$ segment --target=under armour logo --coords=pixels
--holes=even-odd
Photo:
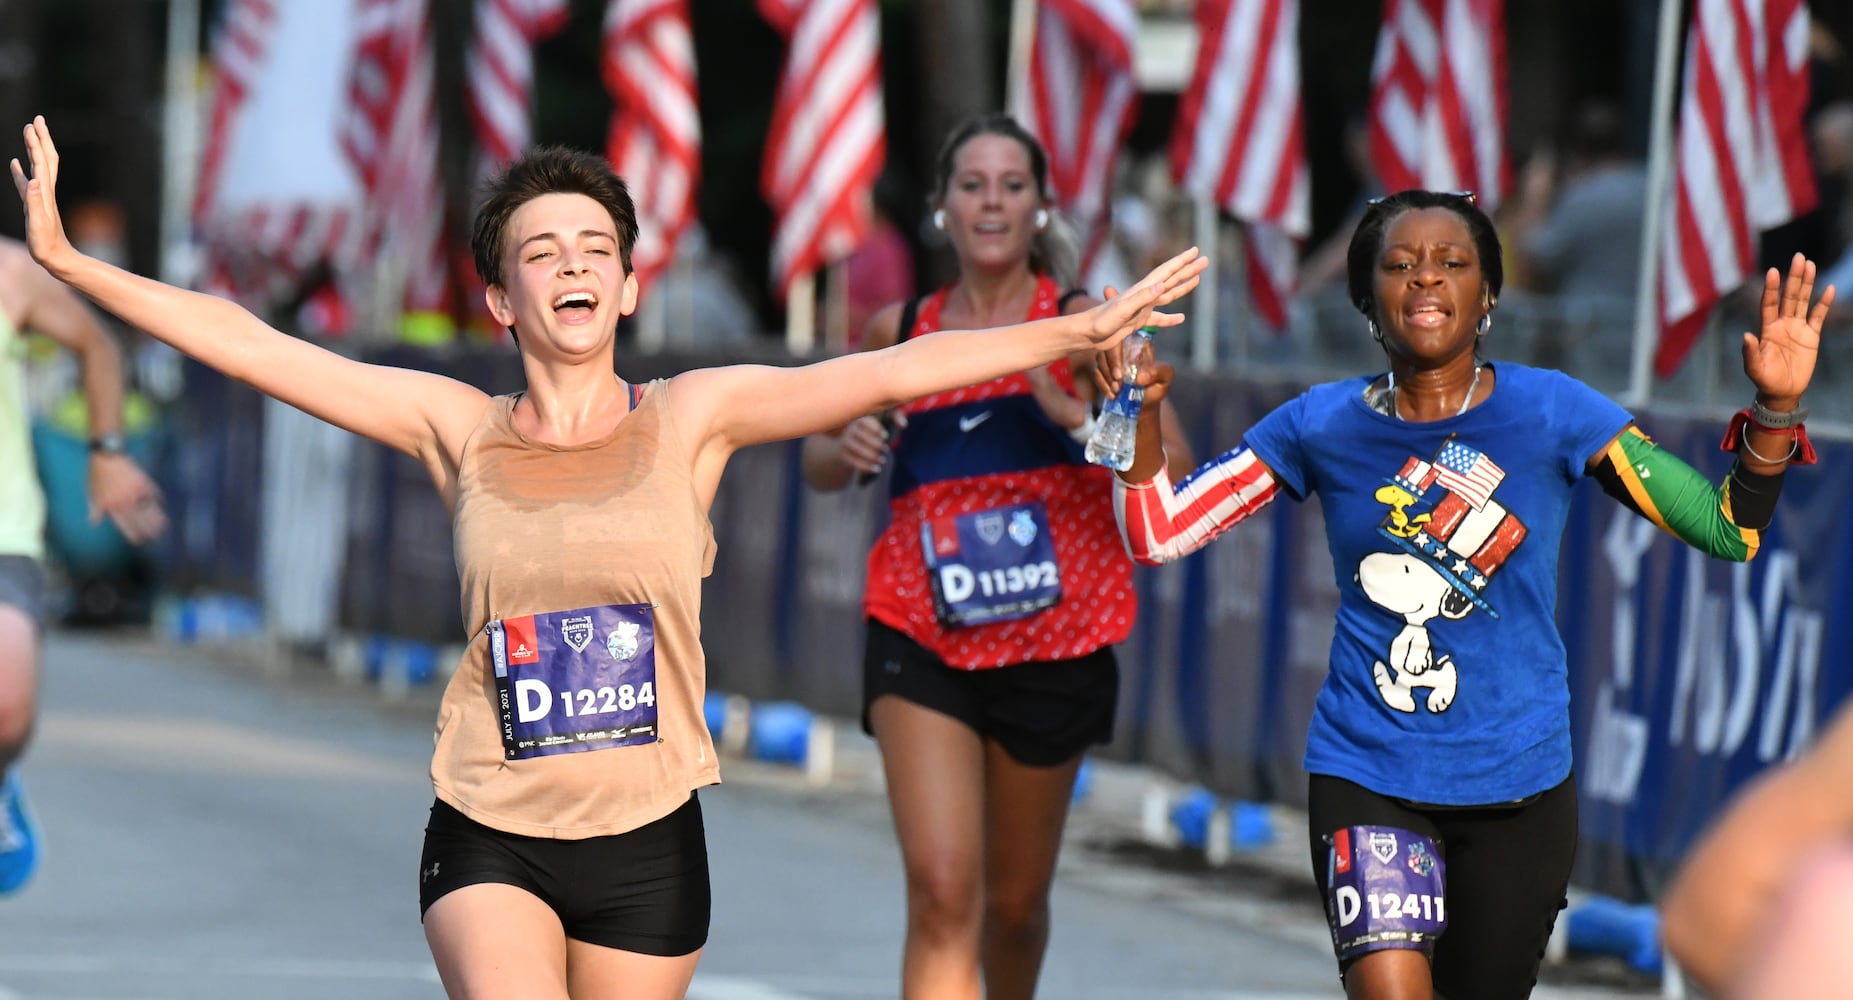
[[[901,672],[901,666],[897,661],[891,660],[887,660],[884,666],[885,671],[890,674],[897,674]]]
[[[440,863],[434,862],[432,866],[427,870],[423,871],[421,881],[427,881],[437,876]]]

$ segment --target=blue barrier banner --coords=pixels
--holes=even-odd
[[[1853,503],[1853,446],[1820,442],[1820,464],[1788,472],[1777,514],[1756,558],[1744,565],[1710,559],[1665,535],[1588,485],[1574,507],[1561,570],[1560,623],[1569,653],[1582,812],[1578,882],[1630,901],[1654,899],[1695,837],[1734,792],[1759,771],[1800,751],[1853,685],[1847,649],[1847,588],[1853,580],[1853,529],[1845,513]],[[1661,444],[1718,480],[1729,472],[1731,458],[1717,450],[1723,424],[1648,416],[1640,422]]]
[[[1575,876],[1580,886],[1625,900],[1653,899],[1698,832],[1752,775],[1799,752],[1853,687],[1847,607],[1853,594],[1853,444],[1818,441],[1821,464],[1789,473],[1776,519],[1757,558],[1745,566],[1711,560],[1664,535],[1587,483],[1578,489],[1561,553],[1559,621],[1567,649],[1583,838]],[[1305,804],[1301,757],[1314,698],[1325,676],[1337,596],[1318,503],[1282,499],[1188,559],[1134,574],[1141,610],[1135,632],[1118,650],[1124,678],[1111,757],[1146,763],[1230,798]],[[854,716],[861,704],[862,586],[869,546],[887,513],[885,482],[819,495],[802,484],[799,441],[748,448],[733,457],[710,512],[719,548],[714,574],[704,583],[703,635],[712,689],[760,699],[794,699],[817,711]],[[460,638],[448,515],[416,461],[367,444],[355,451],[349,487],[349,532],[341,583],[341,628],[436,642]],[[275,456],[261,455],[262,411],[254,392],[190,365],[187,392],[176,416],[173,510],[179,536],[169,578],[181,584],[255,594],[260,475]],[[1301,387],[1182,372],[1171,393],[1202,462],[1239,443],[1250,425]],[[437,355],[389,352],[376,359],[444,373],[497,393],[519,388],[520,367],[506,350]],[[1667,449],[1721,480],[1731,460],[1716,449],[1723,423],[1648,412],[1640,423]],[[665,355],[624,361],[625,375],[638,379],[741,358]]]

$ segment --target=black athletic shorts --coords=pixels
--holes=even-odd
[[[572,840],[520,836],[496,830],[470,819],[440,799],[433,804],[420,863],[420,915],[447,893],[473,884],[492,883],[514,885],[538,897],[556,911],[570,939],[641,954],[669,957],[687,955],[703,947],[709,934],[711,891],[702,812],[693,791],[687,803],[666,817],[623,834]]]
[[[867,622],[862,725],[870,733],[869,708],[881,695],[894,695],[957,720],[988,740],[995,740],[1014,760],[1033,767],[1053,767],[1076,757],[1093,745],[1112,741],[1119,686],[1118,664],[1110,646],[1075,659],[1031,662],[997,668],[969,670],[950,667],[930,651],[894,628],[872,619]]]
[[[1328,775],[1309,775],[1308,833],[1315,878],[1332,920],[1328,864],[1331,833],[1354,825],[1392,826],[1427,836],[1439,847],[1444,868],[1448,925],[1435,944],[1431,966],[1436,993],[1451,1000],[1522,1000],[1530,995],[1557,915],[1564,908],[1578,833],[1577,798],[1574,775],[1549,790],[1517,803],[1480,807],[1430,806],[1380,795],[1352,782]]]

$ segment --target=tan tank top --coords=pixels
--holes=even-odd
[[[690,479],[692,456],[673,424],[666,382],[658,380],[606,439],[567,448],[523,438],[511,422],[516,396],[495,397],[463,451],[453,525],[464,620],[471,641],[445,692],[438,715],[432,777],[437,796],[487,827],[521,835],[575,839],[626,832],[667,815],[687,800],[690,790],[719,782],[718,765],[704,719],[705,663],[699,632],[701,581],[711,571],[715,550],[711,524]],[[656,739],[640,744],[508,760],[503,739],[503,713],[491,653],[490,621],[613,605],[653,604]],[[591,638],[601,650],[609,637],[582,633],[565,637],[583,651]],[[546,625],[563,635],[575,628],[566,618]]]

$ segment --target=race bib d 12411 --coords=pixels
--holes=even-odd
[[[1024,618],[1057,603],[1061,597],[1061,580],[1045,508],[1038,501],[951,516],[932,518],[922,524],[922,543],[937,615],[946,627],[968,626]]]
[[[646,744],[658,737],[652,605],[636,604],[585,608],[490,621],[488,625],[505,757],[511,760]]]

